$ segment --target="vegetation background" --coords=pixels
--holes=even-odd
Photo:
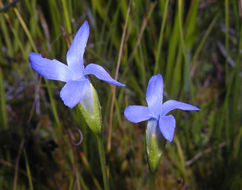
[[[117,75],[119,81],[126,84],[126,88],[116,88],[91,77],[92,82],[98,92],[102,108],[105,145],[107,149],[107,168],[111,189],[148,189],[148,168],[145,152],[145,123],[134,124],[127,121],[122,114],[125,107],[132,104],[145,105],[145,96],[148,79],[154,74],[162,73],[165,84],[165,99],[174,99],[199,106],[200,112],[189,112],[175,111],[176,127],[174,142],[167,144],[156,178],[156,189],[242,189],[242,154],[241,147],[242,143],[241,104],[242,10],[241,0],[130,0],[115,1],[109,0],[55,0],[0,0],[0,189],[101,189],[103,185],[95,138],[76,109],[72,110],[64,106],[58,94],[63,84],[55,81],[47,81],[32,71],[29,65],[28,55],[32,51],[41,53],[44,57],[55,58],[65,63],[65,56],[72,39],[84,20],[88,20],[90,27],[90,34],[84,58],[86,63],[94,62],[106,68],[113,77]],[[72,144],[72,138],[78,138],[75,132],[75,127],[79,127],[83,134],[83,142],[79,147]]]

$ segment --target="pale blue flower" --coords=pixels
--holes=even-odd
[[[200,109],[194,106],[174,100],[169,100],[163,103],[163,79],[161,75],[159,74],[156,75],[151,77],[148,84],[146,95],[146,101],[148,105],[148,107],[144,106],[136,106],[138,105],[129,106],[125,109],[124,114],[126,118],[130,121],[134,123],[137,123],[143,121],[148,120],[148,127],[150,122],[151,123],[155,122],[158,123],[154,126],[159,126],[160,131],[164,138],[171,142],[173,139],[175,127],[175,118],[171,115],[166,116],[167,113],[175,109],[179,109],[189,111],[194,110],[198,111]]]
[[[48,79],[54,80],[58,80],[66,83],[60,92],[60,96],[66,106],[72,108],[86,97],[91,97],[92,95],[91,84],[89,80],[88,75],[93,74],[99,79],[117,86],[125,86],[124,84],[120,83],[112,78],[104,69],[104,68],[96,64],[91,63],[84,67],[83,62],[83,56],[88,39],[89,33],[89,26],[87,21],[85,21],[76,34],[66,55],[67,65],[62,63],[57,60],[52,60],[45,58],[43,58],[40,54],[31,52],[29,55],[30,63],[31,68],[44,77]]]

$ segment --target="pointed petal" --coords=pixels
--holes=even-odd
[[[71,69],[72,70],[76,72],[80,72],[84,70],[83,61],[83,56],[88,39],[89,35],[89,26],[87,21],[85,21],[79,29],[74,37],[74,38],[68,51],[66,56],[68,65]]]
[[[120,83],[112,78],[105,70],[104,68],[99,65],[95,64],[88,64],[85,69],[85,75],[93,74],[94,75],[99,79],[112,84],[118,86],[125,86],[124,84]]]
[[[29,55],[30,63],[30,67],[35,71],[44,77],[48,79],[61,81],[66,82],[72,79],[73,74],[71,70],[64,64],[54,59],[55,60],[52,60],[45,58],[42,57],[41,54],[31,52]]]
[[[161,116],[159,120],[159,127],[161,132],[165,139],[167,139],[170,143],[173,140],[175,128],[175,118],[171,115],[167,116]]]
[[[71,108],[72,108],[81,101],[89,85],[89,81],[88,80],[84,80],[82,81],[71,81],[67,82],[60,92],[60,96],[63,101],[65,105]]]
[[[136,123],[147,120],[151,118],[151,115],[149,111],[148,107],[142,106],[129,106],[125,109],[124,113],[125,117],[131,122]]]
[[[165,102],[162,106],[162,110],[161,115],[165,115],[169,112],[175,109],[179,109],[187,111],[193,111],[191,110],[199,111],[200,109],[195,106],[181,102],[174,100],[169,100]]]
[[[159,115],[161,109],[163,98],[163,79],[161,75],[159,74],[152,76],[149,81],[146,94],[146,99],[148,106],[152,112],[154,112],[155,115]]]

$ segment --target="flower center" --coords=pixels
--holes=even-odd
[[[87,79],[89,78],[82,73],[84,72],[77,72],[79,73],[75,72],[74,73],[73,80],[78,81],[82,81],[86,79]]]

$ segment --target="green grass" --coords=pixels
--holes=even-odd
[[[90,27],[90,34],[84,58],[86,64],[93,62],[102,65],[114,78],[116,69],[125,22],[127,18],[127,26],[118,76],[118,80],[126,84],[126,88],[116,88],[112,121],[111,150],[107,155],[108,176],[111,189],[147,189],[149,182],[148,168],[145,152],[145,122],[134,125],[126,120],[122,113],[127,105],[145,105],[145,96],[148,79],[153,75],[159,73],[163,74],[165,85],[165,99],[175,99],[199,106],[202,111],[194,113],[175,111],[176,123],[175,139],[172,144],[167,144],[165,154],[162,158],[155,182],[156,189],[196,189],[241,189],[242,130],[241,113],[241,71],[242,25],[237,0],[211,1],[200,0],[184,1],[160,0],[155,2],[147,0],[117,1],[108,0],[76,1],[59,0],[55,1],[22,0],[5,12],[0,12],[0,166],[0,189],[13,189],[15,166],[21,140],[25,140],[23,151],[20,156],[16,189],[79,189],[103,189],[102,175],[95,138],[82,117],[76,110],[65,107],[59,96],[59,92],[63,84],[59,82],[45,80],[30,69],[28,56],[31,51],[38,52],[49,58],[55,58],[65,63],[65,56],[73,37],[84,20],[88,20]],[[91,77],[93,85],[97,91],[102,106],[104,147],[106,147],[108,135],[107,129],[110,119],[110,111],[112,100],[112,91],[110,85]],[[80,126],[84,139],[80,147],[75,147],[71,143],[68,131]],[[219,49],[218,42],[224,46],[226,55]],[[0,0],[0,8],[10,2]],[[231,58],[235,65],[230,65]],[[130,12],[126,19],[128,8]]]

